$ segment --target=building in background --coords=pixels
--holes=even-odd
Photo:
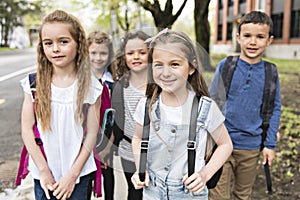
[[[256,10],[265,12],[272,18],[274,25],[274,34],[275,38],[272,44],[266,49],[265,56],[271,58],[294,59],[300,59],[300,0],[217,0],[215,12],[215,17],[213,41],[211,48],[211,53],[223,53],[228,55],[240,52],[239,44],[237,43],[235,35],[236,35],[238,24],[242,16],[251,11]]]

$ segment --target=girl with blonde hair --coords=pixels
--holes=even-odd
[[[31,92],[29,77],[24,78],[21,82],[24,92],[24,100],[22,110],[22,138],[30,156],[29,161],[29,169],[34,180],[35,199],[88,199],[91,194],[90,180],[96,170],[96,165],[92,154],[96,139],[98,129],[99,115],[99,109],[101,98],[102,87],[98,80],[92,76],[88,62],[88,53],[85,32],[78,19],[70,14],[60,10],[56,10],[45,17],[39,31],[39,40],[37,48],[37,55],[36,91],[34,97]],[[35,135],[33,129],[35,123],[40,134],[40,138],[44,149],[44,155],[35,140]],[[86,131],[82,125],[84,120],[86,123]],[[87,114],[84,114],[84,107],[87,107]]]

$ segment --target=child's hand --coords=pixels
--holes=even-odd
[[[76,181],[76,177],[75,177],[70,174],[66,174],[66,175],[62,177],[59,181],[54,184],[54,189],[55,187],[53,194],[57,199],[65,200],[69,198],[71,195],[75,187]]]
[[[205,187],[206,185],[206,175],[200,171],[201,172],[193,173],[189,178],[187,173],[184,177],[183,176],[182,182],[186,185],[189,190],[196,194],[200,194]]]
[[[51,169],[48,169],[42,172],[40,172],[40,182],[41,186],[45,193],[47,199],[51,199],[50,198],[49,190],[52,191],[54,190],[54,186],[53,186],[55,182],[54,178],[50,170]]]
[[[269,149],[265,147],[262,152],[263,156],[263,160],[262,164],[265,165],[266,163],[267,161],[268,163],[268,165],[271,166],[272,164],[272,162],[275,158],[275,151],[273,149]]]
[[[146,171],[145,177],[145,181],[143,182],[141,182],[139,176],[138,172],[135,172],[133,176],[132,175],[131,180],[136,190],[143,188],[145,186],[149,186],[150,181],[149,176],[149,175]]]

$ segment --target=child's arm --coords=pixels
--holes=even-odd
[[[50,199],[50,195],[49,194],[48,189],[52,190],[52,185],[55,183],[54,178],[49,168],[46,160],[44,157],[40,148],[36,143],[35,140],[35,136],[33,131],[33,127],[35,123],[35,120],[34,109],[30,94],[24,93],[24,99],[22,109],[21,120],[22,138],[27,149],[29,154],[30,155],[39,171],[40,179],[40,183],[45,193],[47,198]]]
[[[87,131],[82,145],[80,151],[71,168],[69,172],[65,175],[57,182],[54,184],[55,190],[53,194],[57,199],[66,199],[70,197],[74,189],[76,182],[76,180],[79,176],[81,171],[90,155],[93,151],[96,141],[98,131],[99,123],[99,112],[101,100],[101,96],[100,96],[95,103],[89,107],[87,117]]]
[[[216,130],[211,133],[211,135],[218,146],[214,153],[213,154],[209,162],[203,167],[201,171],[193,174],[192,176],[188,177],[187,175],[183,178],[183,182],[187,185],[187,188],[195,193],[200,193],[204,188],[206,184],[206,183],[217,171],[226,161],[231,154],[233,148],[231,140],[226,128],[224,124],[221,124]]]
[[[149,185],[149,176],[146,172],[146,177],[144,182],[141,182],[139,176],[138,172],[140,159],[140,144],[142,140],[142,138],[143,126],[138,123],[136,123],[136,127],[135,132],[132,139],[132,148],[135,161],[135,163],[137,171],[132,177],[131,180],[135,188],[136,189],[140,189],[144,187]]]

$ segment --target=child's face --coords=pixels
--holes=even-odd
[[[106,44],[104,44],[92,43],[89,47],[89,57],[92,65],[92,69],[95,71],[101,71],[103,72],[108,63],[109,55],[109,50]]]
[[[186,55],[180,48],[181,44],[175,43],[171,43],[164,45],[158,45],[154,47],[153,54],[153,62],[152,64],[153,76],[155,83],[159,85],[162,88],[163,92],[172,93],[176,95],[182,95],[186,94],[186,87],[188,75],[194,73],[195,69],[190,67]]]
[[[73,38],[72,37],[69,30],[71,25],[63,23],[55,22],[56,23],[52,23],[44,24],[41,32],[43,49],[45,54],[47,58],[53,65],[53,67],[66,68],[71,67],[69,68],[74,68],[75,66],[75,60],[77,53],[77,44]]]
[[[133,39],[129,40],[128,41],[125,47],[125,56],[126,64],[131,71],[136,73],[140,72],[144,71],[143,72],[147,70],[148,58],[148,49],[146,44],[144,44],[144,41],[138,38]]]
[[[241,30],[239,35],[239,33],[237,33],[237,41],[239,42],[241,49],[241,58],[246,61],[250,63],[256,63],[260,61],[261,57],[264,52],[266,47],[272,42],[273,38],[273,36],[269,37],[269,33],[270,27],[266,24],[259,24],[249,23],[241,26]]]

